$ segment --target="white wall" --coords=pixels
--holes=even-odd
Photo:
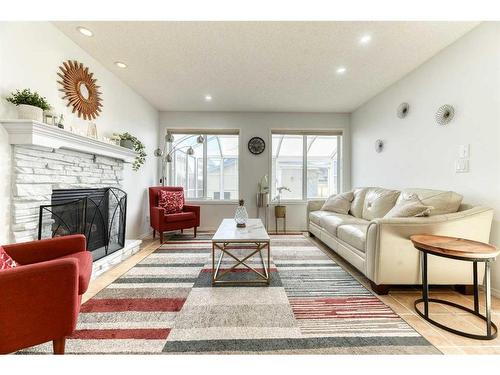
[[[65,125],[76,124],[85,125],[87,122],[72,115],[60,93],[57,73],[62,62],[69,59],[76,60],[88,66],[98,80],[103,96],[103,113],[94,121],[97,125],[99,134],[109,136],[114,132],[122,132],[127,131],[135,135],[145,143],[149,155],[146,163],[139,172],[131,171],[131,165],[126,165],[124,173],[124,190],[128,192],[127,237],[137,237],[149,230],[149,223],[146,218],[147,208],[147,186],[155,184],[157,173],[157,161],[151,153],[158,145],[158,112],[140,96],[48,22],[0,22],[0,119],[17,118],[16,107],[3,100],[14,89],[30,88],[37,91],[53,105],[58,113],[64,113]],[[10,183],[10,148],[5,130],[0,125],[0,200],[0,243],[6,243],[8,239],[8,230]]]
[[[356,110],[351,116],[352,162],[352,186],[380,186],[396,188],[417,187],[455,190],[463,195],[465,202],[493,207],[495,212],[491,241],[500,246],[500,23],[483,23],[404,78]],[[456,108],[456,117],[448,126],[436,126],[433,116],[438,107],[447,103]],[[458,153],[458,147],[463,144],[470,144],[470,173],[455,173],[454,166]],[[411,106],[409,116],[403,120],[396,118],[396,108],[402,102],[408,102]],[[494,265],[493,278],[494,288],[500,292],[500,261]],[[374,141],[380,138],[386,142],[385,150],[378,155],[374,149]]]
[[[162,139],[167,129],[181,128],[194,129],[240,129],[239,183],[240,198],[245,199],[248,212],[251,217],[256,217],[256,201],[257,185],[263,175],[268,174],[270,178],[271,129],[309,129],[313,130],[344,129],[344,165],[343,186],[348,189],[350,185],[349,142],[349,114],[327,113],[267,113],[245,112],[160,112],[160,138]],[[201,229],[216,229],[222,218],[234,216],[235,204],[206,203],[201,205]],[[299,203],[287,203],[287,230],[306,230],[306,205],[304,201]],[[248,140],[257,135],[266,141],[266,150],[261,154],[256,156],[249,152],[247,146]],[[269,229],[274,230],[274,215],[271,219]],[[272,215],[274,210],[270,209]]]

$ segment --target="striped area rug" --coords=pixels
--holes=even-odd
[[[209,236],[194,240],[182,234],[174,237],[82,306],[76,332],[67,342],[67,352],[78,354],[122,353],[126,354],[181,353],[287,353],[364,354],[435,354],[440,352],[415,331],[396,314],[303,235],[271,235],[271,282],[269,286],[211,286],[211,244]],[[244,280],[255,276],[239,267],[237,272],[226,275],[227,279]],[[22,353],[45,353],[51,351],[50,344],[25,349]],[[261,259],[257,256],[247,262],[253,267],[262,269]],[[233,260],[227,256],[222,260],[221,270],[229,268]],[[241,254],[248,250],[240,249]]]

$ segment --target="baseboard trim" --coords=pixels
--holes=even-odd
[[[138,236],[138,239],[142,240],[149,237],[152,237],[152,230],[148,230],[148,231]]]
[[[496,297],[499,298],[500,298],[500,290],[494,289],[495,288],[491,288],[491,294]]]

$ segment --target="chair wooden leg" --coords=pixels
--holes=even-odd
[[[163,244],[163,231],[158,232],[160,233],[160,244]]]
[[[181,229],[181,235],[183,233],[183,229]]]
[[[65,352],[65,346],[66,338],[60,338],[62,339],[53,340],[53,353],[56,354],[64,354]]]
[[[197,227],[194,227],[194,237],[198,236],[197,235]]]
[[[155,229],[153,229],[153,239],[155,239],[156,233]]]

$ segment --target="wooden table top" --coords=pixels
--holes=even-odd
[[[413,235],[409,238],[418,249],[423,249],[429,253],[436,255],[472,259],[486,259],[495,258],[500,252],[496,247],[492,245],[471,240],[444,236],[422,234],[420,235]]]

